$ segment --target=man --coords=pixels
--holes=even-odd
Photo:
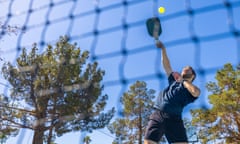
[[[157,144],[160,140],[164,133],[169,143],[180,144],[186,144],[188,141],[185,128],[183,122],[181,115],[184,107],[188,104],[194,102],[200,94],[200,89],[194,85],[192,83],[196,76],[195,71],[189,66],[184,67],[181,73],[173,72],[167,54],[166,49],[163,43],[159,41],[156,44],[157,47],[161,49],[163,66],[168,77],[168,81],[169,83],[168,87],[164,89],[164,91],[160,93],[158,97],[154,108],[155,110],[151,115],[149,119],[148,125],[145,133],[145,137],[144,144]]]

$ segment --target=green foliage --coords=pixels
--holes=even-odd
[[[18,130],[13,128],[9,128],[9,126],[4,125],[6,124],[1,124],[0,127],[0,131],[1,129],[0,134],[0,142],[1,144],[5,143],[10,136],[16,136],[16,135],[18,131]]]
[[[147,124],[148,118],[150,115],[152,111],[151,110],[153,105],[153,101],[155,91],[151,89],[149,91],[145,82],[138,81],[132,85],[128,91],[124,93],[121,102],[123,104],[124,108],[124,116],[125,117],[116,119],[115,121],[108,126],[108,128],[110,132],[115,134],[116,138],[113,143],[118,143],[119,139],[123,144],[133,144],[137,143],[141,144],[142,143],[144,131]]]
[[[92,141],[90,137],[88,136],[84,137],[84,141],[83,139],[84,144],[90,144],[91,140]]]
[[[206,87],[212,93],[209,97],[209,101],[213,108],[206,110],[202,110],[200,109],[192,111],[193,119],[193,124],[199,125],[199,137],[202,141],[202,143],[211,142],[215,140],[221,140],[227,143],[231,143],[235,142],[240,143],[240,69],[236,68],[235,70],[231,64],[225,64],[223,68],[217,72],[216,77],[217,82],[209,82]]]
[[[54,47],[49,45],[44,53],[40,54],[37,54],[37,46],[34,44],[29,54],[26,49],[23,49],[21,54],[17,59],[16,67],[9,63],[5,63],[2,69],[3,76],[10,84],[12,88],[9,96],[2,95],[1,98],[6,100],[0,102],[0,124],[11,131],[12,130],[16,132],[19,128],[27,128],[34,131],[33,144],[42,144],[44,139],[49,144],[53,142],[55,136],[60,136],[66,133],[74,131],[91,131],[98,128],[102,128],[109,123],[114,113],[114,109],[103,112],[108,96],[101,93],[103,89],[101,82],[105,72],[99,68],[97,62],[92,63],[86,63],[89,56],[89,51],[83,51],[74,44],[69,43],[68,37],[61,37]]]

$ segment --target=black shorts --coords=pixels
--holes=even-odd
[[[164,112],[157,110],[152,114],[151,114],[145,134],[145,138],[146,140],[150,140],[155,142],[159,142],[164,133],[169,143],[182,142],[188,142],[187,136],[186,134],[186,130],[184,126],[183,121],[180,116],[171,116],[168,114]]]

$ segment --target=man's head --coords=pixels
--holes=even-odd
[[[196,74],[194,70],[191,66],[187,66],[183,68],[181,74],[182,78],[185,80],[187,80],[193,82],[196,77]]]

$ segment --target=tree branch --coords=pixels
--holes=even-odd
[[[30,110],[23,109],[9,106],[6,105],[2,106],[4,105],[0,105],[0,107],[11,109],[16,110],[23,112],[26,112],[32,114],[30,115],[35,115],[35,112]]]
[[[2,121],[7,121],[15,125],[14,127],[21,128],[27,128],[33,130],[33,128],[19,123],[7,118],[2,118],[1,117]]]

